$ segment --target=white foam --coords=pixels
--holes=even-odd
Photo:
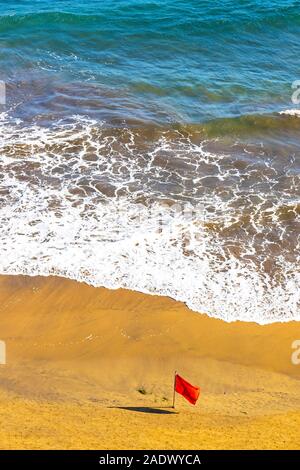
[[[282,115],[287,115],[296,117],[300,117],[300,109],[289,109],[281,111],[278,113]]]
[[[267,234],[276,229],[279,241],[286,228],[280,225],[278,211],[283,204],[290,203],[290,196],[283,194],[276,202],[268,200],[268,192],[256,196],[255,187],[249,189],[249,197],[256,197],[257,201],[249,213],[250,227],[256,232],[236,239],[239,233],[225,236],[244,215],[243,208],[232,211],[233,204],[241,201],[239,182],[242,176],[236,168],[229,166],[225,156],[212,153],[179,134],[170,140],[167,131],[142,152],[138,134],[129,130],[109,132],[98,128],[95,122],[77,118],[72,125],[60,125],[52,129],[35,126],[25,127],[2,116],[0,128],[0,199],[0,270],[1,274],[58,275],[99,286],[115,289],[121,287],[153,294],[166,295],[184,302],[192,309],[228,321],[240,320],[267,323],[278,321],[300,320],[299,303],[300,299],[299,242],[293,245],[293,252],[286,253],[282,251],[277,260],[277,276],[270,276],[263,267],[264,251],[260,252],[256,237],[265,240],[265,254],[270,243]],[[159,185],[163,182],[171,198],[183,202],[191,209],[198,203],[200,209],[190,216],[161,201],[167,197]],[[201,186],[208,176],[206,170],[221,183],[232,182],[228,199],[218,193],[218,184],[212,192],[208,186]],[[112,185],[114,196],[99,192],[96,182]],[[173,166],[176,158],[186,164],[186,170]],[[211,229],[213,224],[222,226],[224,233]],[[231,248],[232,244],[240,250],[239,257]],[[136,201],[143,196],[149,199],[140,204]],[[158,163],[158,156],[166,163]]]

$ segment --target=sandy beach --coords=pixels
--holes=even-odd
[[[57,460],[82,458],[94,454],[96,466],[114,449],[137,456],[136,450],[169,450],[174,457],[178,450],[300,449],[300,69],[300,8],[296,0],[246,0],[203,2],[192,0],[84,0],[11,0],[0,5],[0,349],[0,463],[18,455],[22,465],[34,455],[56,456]],[[251,454],[261,462],[266,453],[197,453],[205,458],[238,460]],[[66,453],[2,452],[14,450],[98,450],[94,452]],[[276,452],[275,460],[286,459],[286,454]],[[134,458],[131,468],[142,459]]]
[[[96,288],[65,279],[15,276],[1,276],[0,281],[0,312],[1,320],[0,339],[6,342],[8,364],[0,366],[0,414],[1,418],[0,449],[266,449],[300,449],[300,367],[291,363],[292,342],[300,337],[299,325],[295,322],[268,325],[264,326],[243,322],[227,323],[191,311],[182,304],[171,299],[122,290],[110,291],[103,288]],[[201,387],[201,396],[195,408],[177,394],[175,411],[171,409],[173,378],[175,368],[184,378]]]

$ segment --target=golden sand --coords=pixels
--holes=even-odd
[[[180,303],[164,297],[150,296],[123,290],[111,291],[57,278],[35,278],[6,276],[0,278],[0,339],[7,342],[7,364],[0,366],[0,449],[173,449],[300,448],[300,365],[293,365],[291,359],[293,341],[300,338],[299,324],[295,322],[262,326],[251,323],[227,323],[192,312]],[[174,369],[191,382],[201,387],[201,396],[195,408],[177,395],[175,412],[171,408]]]

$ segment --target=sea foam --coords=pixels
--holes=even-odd
[[[99,286],[115,289],[120,287],[153,294],[166,295],[186,303],[191,309],[228,321],[240,320],[267,323],[300,319],[299,304],[300,297],[299,240],[296,231],[298,221],[297,202],[293,197],[294,176],[291,170],[288,185],[292,191],[273,195],[270,188],[278,181],[276,163],[261,159],[255,166],[247,151],[248,164],[235,163],[232,155],[210,152],[206,142],[197,142],[190,136],[178,131],[161,131],[147,140],[141,131],[129,129],[108,129],[91,120],[78,117],[70,124],[59,123],[51,128],[27,126],[2,114],[0,130],[0,270],[1,274],[58,275]],[[286,213],[293,223],[286,224]],[[262,164],[266,170],[256,174]]]
[[[296,117],[300,117],[300,109],[294,108],[296,109],[289,109],[278,112],[280,113],[278,114],[285,115]]]

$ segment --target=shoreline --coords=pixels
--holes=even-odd
[[[0,413],[3,418],[3,425],[0,431],[0,448],[98,448],[102,449],[147,448],[281,448],[299,448],[300,426],[300,367],[291,363],[292,342],[300,337],[299,323],[295,322],[263,325],[241,322],[228,323],[193,312],[184,305],[169,298],[122,290],[111,291],[56,277],[0,276],[0,339],[7,343],[7,364],[0,367]],[[178,395],[175,415],[171,409],[173,375],[175,368],[184,378],[201,387],[201,395],[197,406],[193,407]],[[81,437],[74,435],[74,425]]]
[[[239,318],[233,319],[224,318],[220,316],[216,316],[206,312],[200,312],[189,305],[187,301],[175,297],[165,293],[160,293],[145,289],[117,286],[119,287],[114,287],[111,285],[97,284],[89,283],[87,280],[70,277],[62,274],[44,273],[33,274],[25,272],[14,272],[16,273],[0,274],[0,279],[3,278],[40,279],[38,278],[47,279],[59,279],[84,285],[90,288],[99,289],[105,289],[112,292],[123,291],[154,297],[167,298],[187,308],[189,311],[212,319],[221,321],[225,323],[232,324],[236,323],[255,324],[261,326],[265,326],[277,324],[296,323],[300,322],[300,313],[299,318],[275,320],[273,321],[260,321],[256,319],[250,320],[243,320]]]

